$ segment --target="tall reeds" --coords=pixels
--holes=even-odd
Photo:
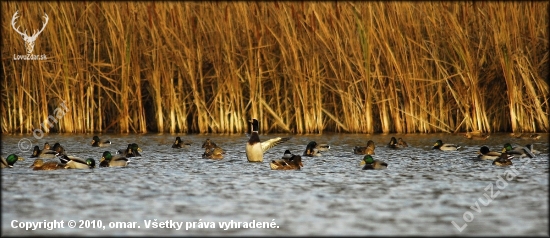
[[[259,118],[262,132],[321,133],[325,131],[356,133],[416,133],[474,131],[548,132],[549,127],[548,48],[548,2],[542,2],[174,2],[18,2],[6,1],[2,3],[2,83],[0,126],[3,133],[28,133],[40,128],[46,132],[115,132],[226,133],[246,133],[249,118]],[[11,20],[17,10],[20,16],[15,24],[28,32],[41,27],[44,13],[49,14],[49,23],[36,41],[33,54],[46,56],[47,60],[15,60],[14,56],[26,53],[23,38],[12,29]],[[63,101],[70,110],[51,127],[43,125]]]

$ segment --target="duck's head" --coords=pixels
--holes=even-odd
[[[290,163],[294,163],[298,168],[303,167],[302,160],[301,156],[297,155],[293,155],[289,160]]]
[[[138,145],[137,143],[132,143],[131,146],[131,148],[133,151],[142,152],[142,150]]]
[[[291,154],[290,150],[285,150],[283,157],[284,158],[290,159],[292,156],[292,152]]]
[[[391,137],[390,142],[389,144],[392,145],[396,145],[397,143],[397,139],[395,137]]]
[[[112,156],[110,152],[109,151],[105,151],[102,155],[101,160],[100,158],[100,163],[104,161],[105,160],[110,161],[112,158]]]
[[[48,150],[51,148],[48,142],[45,142],[43,148],[43,149]]]
[[[98,136],[94,136],[91,143],[92,144],[99,142],[100,142],[100,140]]]
[[[52,148],[52,150],[56,151],[57,149],[57,148],[61,147],[60,143],[56,142]]]
[[[9,166],[13,166],[14,163],[19,160],[19,156],[18,156],[14,154],[10,154],[6,159],[6,163],[7,162]]]
[[[370,139],[367,143],[367,147],[374,148],[375,146],[374,142],[371,140]]]
[[[252,128],[252,132],[258,132],[259,130],[259,123],[257,119],[255,118],[252,119],[248,122],[251,124]]]
[[[513,149],[511,144],[510,143],[506,143],[503,148],[502,151],[504,153],[508,151],[512,151]]]
[[[363,159],[365,162],[365,164],[370,164],[374,163],[374,160],[371,155],[365,155]]]
[[[443,145],[443,144],[442,140],[437,140],[432,149],[435,149]]]
[[[485,154],[489,152],[491,150],[486,146],[482,146],[480,149],[479,153],[481,154]]]
[[[87,160],[86,158],[86,163],[89,167],[90,168],[95,168],[95,164],[96,164],[94,159],[90,158],[88,158]]]
[[[318,144],[314,141],[312,141],[307,144],[305,153],[306,155],[310,155],[314,154],[315,151],[314,151],[317,145]]]
[[[179,145],[181,142],[182,144],[181,138],[180,137],[176,137],[174,144]]]
[[[32,156],[38,156],[38,155],[40,151],[39,146],[34,146],[34,147],[33,151]]]
[[[28,167],[39,167],[43,165],[44,163],[43,159],[35,159],[32,165]]]

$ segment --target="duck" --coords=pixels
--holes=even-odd
[[[63,169],[64,165],[58,162],[54,161],[50,161],[44,162],[44,160],[40,158],[37,158],[30,167],[32,167],[34,171],[35,170],[54,170]]]
[[[290,158],[284,158],[284,156],[283,155],[283,159],[273,160],[270,163],[270,168],[273,170],[301,170],[301,167],[303,167],[302,159],[301,156],[297,155],[291,155]]]
[[[463,136],[469,139],[478,140],[485,140],[489,138],[490,136],[487,134],[482,133],[480,130],[475,130],[477,131],[467,132]]]
[[[10,154],[7,158],[1,157],[1,167],[2,169],[7,168],[12,168],[15,163],[19,160],[23,160],[22,157],[20,157],[15,154]]]
[[[363,170],[379,170],[386,169],[388,165],[388,164],[380,160],[374,160],[371,155],[365,155],[363,159],[365,165],[364,166],[362,169]]]
[[[215,148],[206,149],[202,156],[203,158],[219,160],[223,159],[225,152],[221,147],[213,147]]]
[[[519,133],[512,133],[511,136],[520,139],[530,139],[537,140],[541,138],[542,137],[538,134],[533,134]]]
[[[314,141],[310,141],[306,147],[306,150],[304,151],[303,156],[307,156],[312,157],[317,156],[321,156],[321,151],[328,151],[330,148],[330,146],[326,144],[319,144]]]
[[[216,143],[212,142],[208,137],[208,140],[207,138],[203,144],[202,143],[202,148],[209,149],[211,149],[217,147]]]
[[[247,159],[250,162],[263,162],[263,154],[270,149],[276,146],[289,140],[292,137],[277,137],[261,142],[258,134],[259,124],[257,119],[254,118],[248,122],[252,125],[250,137],[246,144],[245,150]]]
[[[122,155],[118,154],[114,156],[108,151],[105,151],[101,157],[99,166],[102,167],[126,167],[129,162],[128,158]]]
[[[374,155],[375,153],[375,145],[373,141],[371,140],[370,139],[367,143],[367,146],[363,147],[359,146],[355,146],[355,147],[353,150],[354,154],[359,154],[363,155],[367,154],[370,155]]]
[[[172,146],[172,148],[183,148],[190,145],[192,144],[189,142],[183,142],[180,137],[176,137],[175,141]]]
[[[501,155],[501,153],[500,152],[490,151],[490,149],[486,146],[482,146],[480,149],[479,154],[477,157],[478,159],[485,160],[494,160],[500,157]]]
[[[138,145],[137,143],[131,143],[133,144],[128,144],[127,148],[125,149],[118,150],[116,153],[117,155],[121,155],[127,158],[134,157],[139,157],[141,156],[140,152],[142,152],[142,150]]]
[[[49,159],[55,158],[55,157],[57,153],[56,151],[45,149],[41,150],[40,151],[39,146],[34,146],[33,152],[30,158],[38,158],[36,157],[43,158],[51,158]]]
[[[501,166],[508,166],[512,165],[512,163],[511,159],[513,159],[513,156],[509,154],[505,153],[503,153],[498,157],[500,158],[495,159],[492,164],[494,165]]]
[[[394,149],[399,148],[403,148],[408,147],[408,145],[402,138],[396,139],[395,137],[391,137],[390,141],[388,145],[389,148],[393,148]]]
[[[528,147],[524,147],[520,146],[512,147],[513,146],[509,143],[506,143],[503,148],[501,153],[505,153],[511,155],[516,155],[520,157],[524,157],[526,156],[530,158],[534,158],[535,156],[532,152]],[[528,145],[528,146],[532,148],[532,145]]]
[[[111,145],[111,142],[108,140],[101,141],[98,136],[94,136],[92,140],[91,145],[94,147],[106,147]]]
[[[442,140],[437,140],[432,149],[436,149],[444,151],[455,151],[461,148],[462,147],[454,144],[443,143]]]
[[[51,150],[56,152],[57,153],[61,153],[59,152],[65,153],[64,148],[59,144],[61,143],[56,142],[52,148],[51,149]]]
[[[58,157],[63,165],[63,168],[68,169],[90,169],[95,168],[95,160],[91,158],[89,158],[85,160],[81,158],[73,156],[61,155]]]

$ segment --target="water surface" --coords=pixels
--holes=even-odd
[[[263,163],[248,163],[243,149],[248,137],[243,135],[104,134],[99,138],[112,140],[113,146],[105,148],[90,147],[92,134],[52,134],[38,140],[29,135],[2,135],[2,157],[15,153],[28,159],[16,163],[13,169],[2,169],[2,235],[165,235],[172,236],[195,235],[436,235],[548,235],[548,134],[538,140],[516,139],[504,134],[494,134],[486,141],[470,140],[458,135],[443,134],[381,135],[332,134],[295,136],[287,142],[271,149],[265,154]],[[25,138],[42,148],[44,142],[59,143],[64,146],[69,155],[99,160],[103,151],[123,149],[129,143],[137,142],[143,150],[142,157],[133,158],[127,168],[97,168],[89,170],[34,171],[28,167],[32,164],[31,151],[20,153],[18,142]],[[479,161],[474,158],[481,145],[487,145],[493,150],[500,150],[505,142],[521,145],[532,143],[539,152],[535,158],[513,160],[515,171],[511,177],[510,168],[493,166],[490,161]],[[269,167],[269,160],[280,158],[286,148],[295,154],[302,154],[308,141],[331,144],[331,149],[320,157],[303,157],[304,168],[300,171],[272,171]],[[359,164],[363,156],[352,154],[353,146],[364,146],[370,138],[377,146],[374,157],[390,164],[386,170],[364,172]],[[207,137],[226,150],[225,158],[219,162],[202,158],[202,143]],[[14,220],[25,222],[64,221],[64,228],[28,230],[12,227]],[[460,151],[448,152],[430,150],[437,139],[462,145]],[[69,220],[95,222],[100,221],[105,228],[67,228]],[[385,147],[392,136],[402,137],[411,147],[395,150]],[[145,228],[148,222],[182,222],[183,228]],[[187,148],[175,149],[170,147],[177,135],[193,144]],[[254,221],[263,224],[276,224],[275,228],[242,228],[243,222],[249,223]],[[109,229],[111,222],[133,223],[141,228]],[[221,222],[232,222],[235,228],[224,229]],[[259,135],[264,140],[284,135]],[[213,224],[216,228],[203,228]],[[185,228],[194,224],[195,228]]]

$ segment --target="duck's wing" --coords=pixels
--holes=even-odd
[[[273,147],[289,140],[292,137],[287,137],[281,138],[283,137],[276,137],[278,138],[274,138],[261,142],[261,146],[262,150],[264,153]]]

